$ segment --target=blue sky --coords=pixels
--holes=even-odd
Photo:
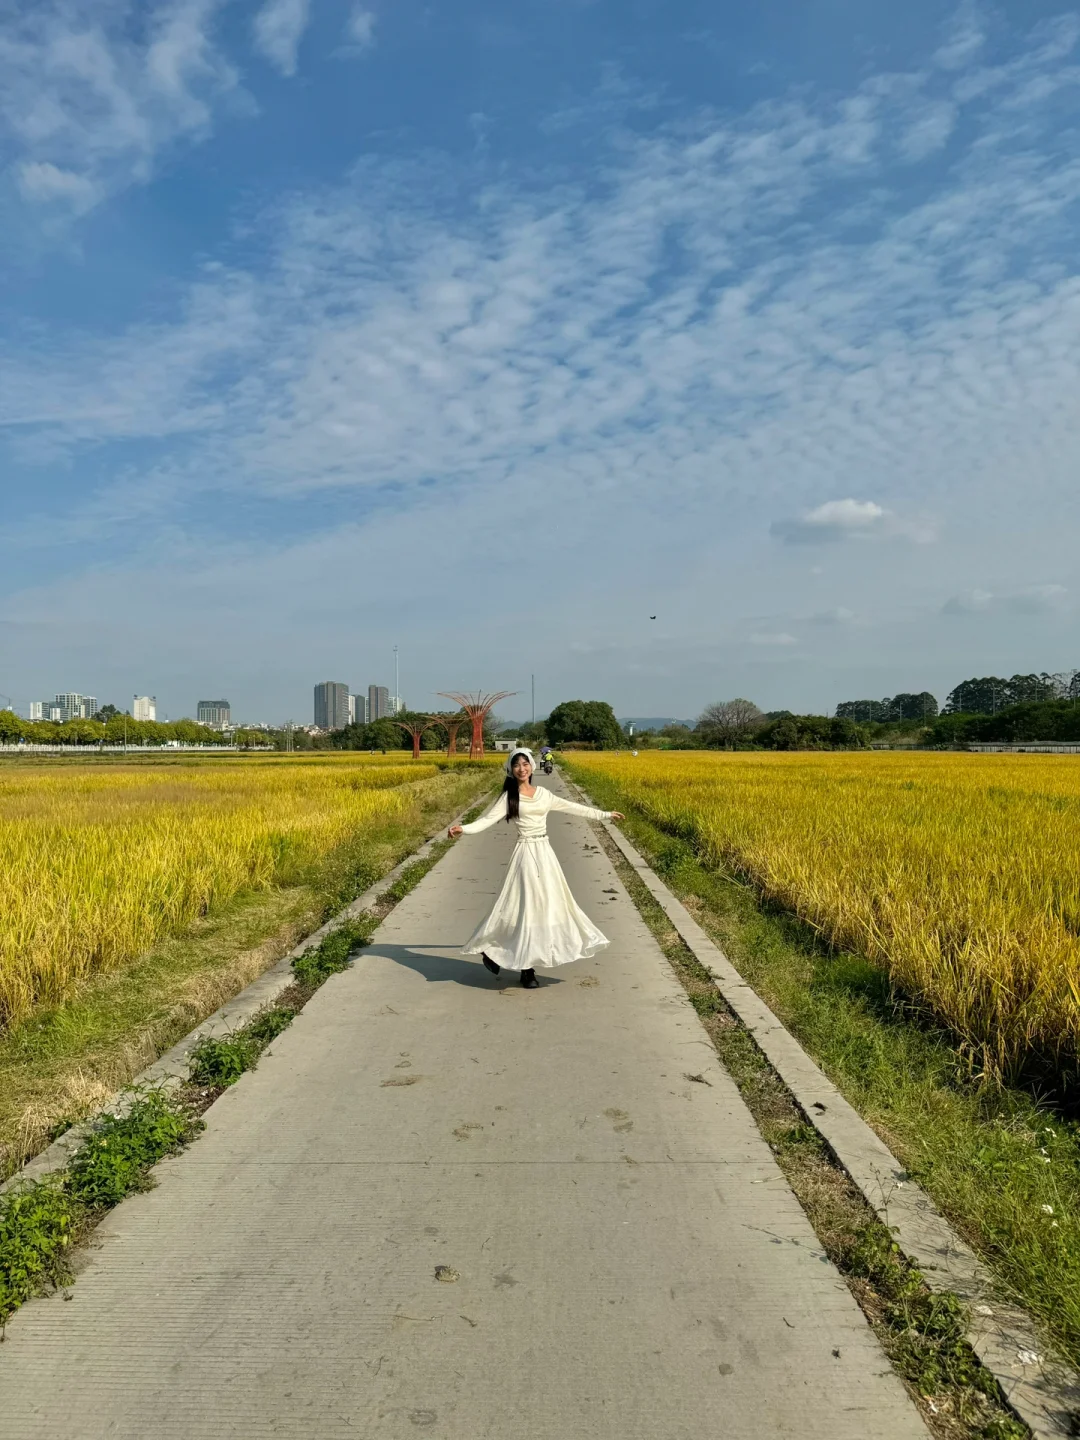
[[[840,699],[949,686],[971,674],[1080,665],[1075,554],[1080,372],[1080,14],[1055,3],[890,6],[851,1],[449,0],[122,3],[0,0],[0,484],[0,690],[20,704],[71,687],[118,701],[149,691],[174,716],[222,693],[244,719],[308,718],[315,680],[392,683],[391,646],[400,644],[405,699],[428,708],[441,688],[506,688],[526,692],[536,672],[538,711],[571,696],[609,699],[621,714],[695,714],[707,701],[745,693],[764,707],[828,710]]]

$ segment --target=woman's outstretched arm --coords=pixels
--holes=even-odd
[[[565,799],[551,792],[550,808],[594,820],[623,819],[620,812],[602,810]]]
[[[488,811],[482,816],[469,824],[454,826],[449,829],[448,834],[452,837],[462,834],[471,835],[481,833],[506,818],[506,797],[504,793],[500,793]]]

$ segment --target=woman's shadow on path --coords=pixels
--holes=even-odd
[[[452,948],[448,945],[404,946],[374,942],[360,953],[367,958],[385,958],[411,969],[429,982],[448,982],[470,987],[496,991],[502,988],[519,985],[519,972],[506,970],[496,977],[487,971],[477,956],[475,960],[428,952]],[[564,982],[541,971],[538,976],[540,987]]]

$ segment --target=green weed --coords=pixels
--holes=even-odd
[[[262,1011],[241,1029],[222,1037],[208,1037],[197,1044],[191,1052],[190,1079],[195,1085],[222,1088],[230,1086],[246,1071],[253,1068],[262,1052],[295,1018],[296,1010],[286,1006],[277,1006]]]
[[[299,983],[312,988],[317,987],[331,975],[349,968],[353,951],[369,942],[379,922],[377,917],[365,913],[344,923],[330,932],[315,946],[305,951],[292,962],[293,973]]]
[[[100,1118],[86,1141],[75,1154],[69,1166],[66,1181],[67,1192],[77,1203],[89,1209],[102,1209],[114,1206],[129,1193],[150,1188],[149,1170],[160,1159],[183,1148],[203,1127],[203,1122],[193,1117],[161,1089],[140,1091],[127,1113],[120,1116],[106,1115]]]
[[[47,1182],[26,1184],[0,1196],[0,1328],[21,1304],[44,1287],[66,1283],[69,1277],[67,1258],[73,1238],[77,1232],[81,1211],[79,1205],[60,1183],[52,1179]]]

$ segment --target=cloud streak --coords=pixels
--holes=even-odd
[[[30,205],[53,213],[84,214],[115,192],[150,179],[161,154],[180,142],[200,142],[210,134],[216,107],[238,91],[238,73],[215,43],[214,28],[223,0],[175,0],[141,9],[123,0],[102,0],[89,8],[66,0],[36,0],[12,5],[0,34],[0,174]]]
[[[254,18],[252,30],[255,48],[287,78],[297,73],[298,53],[301,40],[310,20],[311,0],[267,0]]]

